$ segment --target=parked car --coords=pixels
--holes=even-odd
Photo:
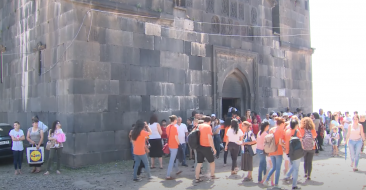
[[[0,123],[0,158],[11,157],[13,156],[12,149],[12,141],[10,135],[9,137],[9,133],[13,128],[10,124],[2,123]]]

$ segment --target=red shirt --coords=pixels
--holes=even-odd
[[[252,126],[252,130],[255,135],[257,135],[259,131],[259,125],[257,124],[253,124]]]
[[[272,127],[274,128],[270,129],[269,133],[272,134],[272,133],[274,134],[275,142],[277,145],[277,151],[272,153],[269,153],[269,156],[272,156],[283,155],[283,151],[282,147],[279,143],[279,141],[283,138],[284,130],[285,129],[281,129],[278,127]]]
[[[163,139],[167,139],[166,127],[165,129],[165,127],[161,127],[162,133],[161,138]]]

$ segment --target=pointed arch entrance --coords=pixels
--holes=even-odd
[[[259,110],[258,99],[258,53],[238,49],[234,49],[218,46],[214,46],[213,74],[214,84],[214,112],[218,115],[223,118],[224,114],[226,114],[230,105],[239,109],[242,113],[247,109]]]

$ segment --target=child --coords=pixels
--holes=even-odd
[[[25,137],[23,132],[20,128],[20,123],[17,121],[15,121],[14,124],[14,129],[13,129],[9,132],[9,136],[12,138],[12,142],[13,140],[12,146],[14,161],[15,175],[21,174],[21,167],[23,155],[23,142],[21,141],[25,140]]]
[[[338,140],[339,138],[338,129],[337,127],[333,127],[332,131],[333,129],[333,131],[331,135],[331,140],[333,148],[332,158],[333,157],[335,156],[338,155]]]
[[[61,125],[57,125],[56,127],[55,136],[56,139],[55,148],[59,148],[61,143],[65,142],[66,140],[65,134],[64,133],[62,129],[61,130]]]

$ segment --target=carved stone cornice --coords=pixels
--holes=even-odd
[[[312,55],[314,53],[315,49],[313,48],[301,46],[287,42],[283,41],[280,41],[280,48],[283,50],[287,50],[289,51],[298,53],[303,54]]]

